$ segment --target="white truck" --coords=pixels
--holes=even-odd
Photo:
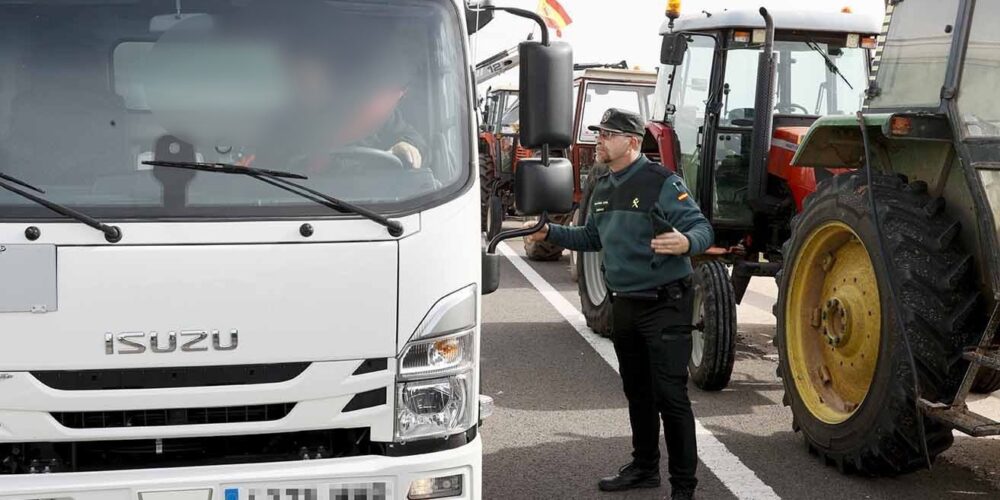
[[[492,17],[492,9],[474,13],[459,0],[314,1],[214,0],[0,1],[0,370],[0,500],[294,500],[479,498],[481,478],[479,371],[480,295],[496,289],[497,257],[485,254],[480,234],[472,79],[467,37]],[[569,140],[571,57],[568,47],[545,40],[524,46],[523,62],[545,81],[533,95],[542,114],[524,139],[537,147]],[[571,175],[560,161],[544,159],[524,170],[531,188],[518,201],[528,215],[564,209]]]

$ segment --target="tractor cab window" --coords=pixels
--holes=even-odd
[[[840,44],[824,43],[810,39],[803,41],[776,41],[775,48],[778,58],[775,91],[775,108],[772,113],[816,116],[853,114],[861,108],[867,83],[867,56],[864,48],[847,48]],[[748,127],[754,125],[757,65],[760,48],[746,48],[727,51],[725,78],[722,91],[723,109],[720,119],[720,126]]]
[[[579,141],[586,143],[597,143],[597,133],[587,129],[588,126],[598,124],[606,110],[610,108],[617,108],[639,114],[645,120],[649,120],[654,90],[654,86],[644,86],[620,84],[596,83],[592,82],[586,85],[586,89]]]
[[[1000,34],[991,21],[1000,17],[1000,4],[993,2],[982,2],[977,4],[970,32],[967,53],[965,58],[958,103],[961,117],[967,137],[1000,137],[1000,102],[997,98],[997,90],[1000,86]]]
[[[908,0],[895,6],[878,69],[877,84],[880,93],[870,101],[869,107],[874,109],[887,108],[938,108],[940,104],[941,90],[944,84],[959,0]],[[990,11],[993,2],[978,2],[976,17],[983,20],[978,11],[979,7]],[[984,33],[987,29],[984,23],[979,33]]]
[[[713,59],[716,47],[714,38],[707,36],[695,35],[690,38],[689,45],[682,64],[671,70],[661,69],[661,77],[658,83],[660,87],[659,96],[669,95],[669,104],[673,109],[672,115],[668,116],[680,142],[680,168],[685,181],[692,192],[698,193],[698,174],[702,145],[701,141],[703,128],[705,121],[706,106],[710,99],[710,85],[712,74]],[[668,103],[657,102],[656,106],[657,112],[667,111]],[[671,77],[663,78],[664,74],[671,74]],[[666,85],[670,85],[668,93]]]
[[[248,218],[336,216],[327,208],[247,177],[149,167],[146,160],[221,162],[301,173],[310,188],[386,213],[418,210],[454,196],[470,178],[467,64],[453,2],[405,0],[374,2],[354,0],[188,0],[165,2],[158,0],[66,0],[55,2],[0,1],[0,170],[43,188],[50,199],[102,218]],[[6,191],[0,193],[0,217],[51,218],[52,212]]]

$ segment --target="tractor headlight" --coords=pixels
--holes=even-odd
[[[434,305],[402,351],[398,359],[396,393],[396,441],[403,442],[417,439],[448,436],[470,429],[477,422],[476,348],[477,290],[474,284],[444,298]]]

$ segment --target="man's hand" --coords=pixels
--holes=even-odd
[[[422,158],[420,152],[416,147],[409,143],[401,141],[393,146],[390,150],[390,152],[415,169],[421,168],[422,162]]]
[[[657,235],[651,242],[651,247],[656,254],[675,255],[682,255],[687,253],[690,248],[690,243],[687,237],[674,229],[673,231]]]
[[[529,235],[525,236],[525,240],[529,242],[540,242],[545,240],[548,234],[549,226],[547,223],[541,229]],[[525,223],[523,227],[527,228],[532,227],[537,223],[529,221]]]

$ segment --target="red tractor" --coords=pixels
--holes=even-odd
[[[574,121],[574,141],[567,150],[553,151],[553,155],[568,157],[574,166],[574,201],[578,206],[583,195],[582,188],[595,165],[596,134],[586,129],[588,125],[597,123],[606,109],[615,107],[634,111],[646,118],[651,117],[656,80],[656,73],[627,69],[624,61],[613,65],[577,65],[578,75],[574,81],[575,116]],[[513,214],[513,180],[518,160],[532,156],[533,152],[520,147],[517,140],[519,106],[517,90],[510,88],[491,89],[485,100],[479,143],[483,212],[483,228],[489,239],[498,232],[505,216]],[[526,245],[527,256],[534,260],[558,260],[562,254],[562,248],[543,242]],[[555,223],[571,223],[575,213],[550,215]]]

